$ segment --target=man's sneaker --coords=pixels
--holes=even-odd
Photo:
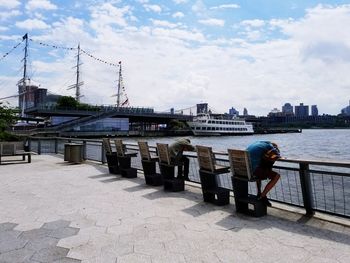
[[[271,207],[272,207],[272,205],[266,196],[264,197],[262,197],[259,193],[257,196],[257,199],[262,201],[266,206]]]
[[[266,206],[271,207],[272,207],[272,204],[271,203],[266,196],[262,198],[261,199]]]

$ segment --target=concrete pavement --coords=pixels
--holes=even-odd
[[[178,193],[163,192],[162,187],[147,187],[141,175],[136,179],[127,179],[108,174],[108,166],[89,162],[78,165],[65,164],[61,155],[37,155],[32,157],[32,163],[20,163],[0,165],[0,262],[131,262],[318,262],[348,262],[350,257],[350,221],[345,219],[327,218],[338,222],[315,218],[307,220],[297,209],[289,209],[277,204],[268,209],[268,216],[261,218],[254,218],[236,214],[233,198],[230,205],[219,207],[204,203],[202,199],[201,190],[196,186],[186,185],[186,191]]]

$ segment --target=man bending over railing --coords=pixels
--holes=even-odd
[[[257,193],[258,199],[262,200],[267,206],[271,207],[271,204],[267,198],[267,194],[275,185],[281,176],[276,172],[272,170],[273,165],[275,161],[281,157],[280,152],[276,144],[268,141],[258,141],[251,144],[247,147],[250,157],[252,166],[252,170],[256,178],[257,176]],[[261,181],[267,179],[271,180],[267,184],[261,193]]]

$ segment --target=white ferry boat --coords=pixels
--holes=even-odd
[[[188,123],[194,135],[198,136],[219,135],[246,135],[255,133],[254,132],[252,123],[248,123],[243,119],[239,118],[227,119],[221,119],[215,118],[209,114],[205,113],[200,113],[195,117],[194,117],[193,121]]]

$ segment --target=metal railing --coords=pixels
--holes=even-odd
[[[350,218],[350,162],[338,162],[309,160],[287,159],[282,159],[276,162],[274,170],[280,174],[281,178],[277,184],[269,194],[269,199],[290,205],[304,208],[307,214],[311,215],[316,211],[335,215]],[[48,153],[64,154],[64,144],[69,142],[80,143],[84,145],[84,155],[85,159],[99,162],[106,163],[105,152],[101,140],[62,138],[31,137],[29,141],[31,150],[39,154]],[[190,158],[190,171],[189,178],[191,182],[200,183],[199,169],[196,154],[189,152],[186,156]],[[232,190],[231,173],[219,175],[219,185]],[[227,153],[222,153],[216,152],[217,163],[228,166],[229,164]],[[141,170],[142,168],[140,156],[132,159],[132,166]],[[128,151],[139,151],[137,144],[127,144],[126,144]],[[256,191],[255,183],[249,183],[249,192],[255,195]],[[150,146],[150,151],[156,152],[156,146]]]

